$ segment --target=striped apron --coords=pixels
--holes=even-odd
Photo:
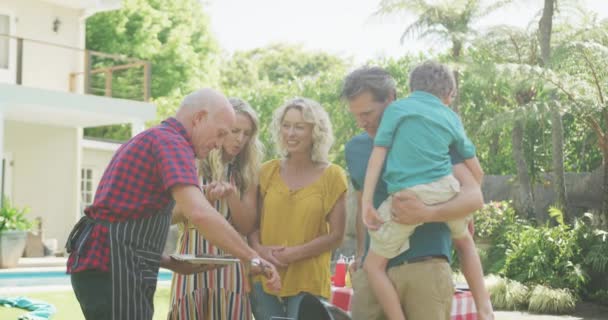
[[[171,201],[167,207],[147,218],[113,223],[92,219],[86,216],[82,218],[72,232],[67,244],[73,249],[78,250],[85,242],[94,224],[100,223],[108,227],[108,234],[110,245],[110,266],[112,282],[112,320],[128,320],[133,319],[152,320],[154,311],[153,299],[156,288],[160,260],[166,241],[171,221],[171,215],[175,202]]]
[[[167,319],[174,320],[202,320],[206,319],[213,320],[251,320],[252,316],[248,296],[248,283],[245,276],[246,272],[240,263],[210,271],[188,275],[174,273],[171,285],[171,302]],[[177,253],[200,255],[208,254],[213,255],[225,255],[224,251],[204,238],[204,235],[189,222],[184,222],[180,227],[180,234],[177,249]],[[232,224],[232,220],[227,200],[215,200],[214,207],[221,214]],[[232,182],[232,166],[228,165],[222,174],[221,181]],[[214,181],[206,177],[201,177],[201,186]]]

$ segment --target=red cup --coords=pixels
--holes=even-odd
[[[331,303],[336,306],[347,312],[350,311],[350,305],[352,293],[352,289],[343,287],[333,287],[332,290]]]
[[[336,264],[335,269],[335,273],[333,277],[333,281],[334,285],[340,287],[344,287],[345,285],[345,279],[346,275],[347,267],[346,261],[343,259],[339,259]]]

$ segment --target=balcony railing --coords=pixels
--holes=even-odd
[[[42,41],[23,38],[0,34],[0,63],[4,60],[9,67],[3,69],[0,64],[0,81],[41,88],[103,96],[141,101],[149,101],[151,88],[151,67],[149,62],[120,55],[111,54],[88,50]]]

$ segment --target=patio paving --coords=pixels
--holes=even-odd
[[[608,320],[608,307],[582,302],[577,305],[575,313],[572,315],[541,315],[524,312],[500,311],[495,312],[496,320],[537,320],[535,319],[542,320]]]

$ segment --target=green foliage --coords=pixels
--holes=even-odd
[[[586,122],[585,117],[600,119],[599,111],[603,106],[598,102],[605,93],[601,89],[608,85],[606,68],[601,67],[608,62],[607,45],[608,23],[591,20],[587,25],[576,26],[565,23],[556,24],[551,68],[558,71],[530,67],[539,61],[539,50],[536,29],[522,30],[505,26],[491,28],[482,36],[472,41],[472,45],[467,48],[461,83],[461,112],[466,128],[479,131],[468,131],[478,148],[478,156],[487,173],[492,174],[515,173],[515,167],[511,157],[511,142],[508,135],[514,119],[525,116],[527,122],[524,139],[524,153],[533,181],[541,182],[543,172],[552,172],[551,151],[551,124],[546,115],[549,111],[548,104],[556,104],[563,115],[564,129],[564,162],[566,171],[590,171],[601,165],[601,154],[597,145],[597,138]],[[515,93],[519,90],[517,83],[534,83],[538,93],[529,104],[515,103]]]
[[[582,219],[578,219],[575,223],[575,227],[578,246],[581,247],[582,267],[588,275],[589,279],[588,283],[585,289],[582,293],[584,297],[588,298],[595,301],[602,302],[602,300],[597,300],[597,298],[602,296],[602,290],[608,289],[608,232],[598,229],[594,226],[593,215],[589,214],[585,214]]]
[[[527,285],[542,285],[557,289],[567,289],[576,296],[591,297],[608,285],[608,235],[606,231],[595,229],[589,218],[591,214],[576,220],[572,226],[566,224],[561,211],[555,208],[550,209],[550,216],[555,220],[544,225],[535,227],[517,218],[513,210],[507,202],[489,203],[484,208],[475,214],[476,240],[489,239],[492,245],[482,257],[485,272],[499,274]]]
[[[169,117],[175,116],[177,110],[180,105],[183,98],[189,92],[183,92],[180,90],[176,90],[165,96],[156,98],[153,99],[153,103],[157,105],[157,112],[156,121],[148,124],[150,126],[159,123],[165,119]]]
[[[239,97],[249,102],[258,113],[261,125],[261,139],[266,148],[265,159],[274,158],[276,154],[268,127],[274,110],[287,100],[297,96],[307,97],[319,102],[328,112],[334,129],[335,141],[330,153],[330,160],[344,167],[344,147],[347,141],[360,132],[345,103],[339,97],[343,79],[351,66],[349,62],[325,53],[305,50],[298,46],[274,45],[268,47],[242,52],[238,52],[222,63],[222,88],[227,95]],[[399,93],[404,96],[410,91],[407,86],[410,69],[424,57],[405,56],[398,59],[384,59],[368,63],[386,68],[396,79]]]
[[[608,62],[608,22],[595,20],[592,15],[579,15],[585,18],[582,25],[572,25],[565,19],[555,21],[553,41],[552,72],[531,66],[537,64],[539,52],[535,23],[525,30],[505,26],[492,28],[480,36],[472,26],[476,20],[510,1],[496,1],[489,5],[479,0],[464,0],[436,3],[426,1],[389,0],[380,2],[378,14],[408,12],[417,14],[416,22],[408,27],[407,35],[419,37],[435,37],[452,45],[452,50],[397,58],[374,60],[367,63],[385,67],[397,79],[399,96],[407,96],[408,76],[412,66],[423,59],[432,58],[450,63],[459,70],[459,109],[465,128],[477,148],[477,155],[487,174],[516,174],[511,135],[514,120],[525,119],[523,152],[533,183],[543,183],[544,174],[552,171],[551,150],[551,122],[546,115],[549,103],[556,103],[563,115],[565,170],[578,172],[595,170],[602,162],[597,136],[586,121],[587,117],[602,119],[599,113],[606,106],[600,102],[607,86],[608,72],[604,67]],[[274,156],[266,127],[273,109],[294,96],[306,96],[318,100],[330,113],[337,139],[330,158],[342,164],[344,143],[358,131],[345,106],[338,98],[340,84],[347,71],[354,67],[351,62],[326,53],[304,50],[301,46],[278,44],[228,55],[221,53],[209,30],[209,22],[198,0],[161,1],[157,0],[126,0],[120,10],[100,13],[87,20],[87,48],[152,61],[152,100],[158,107],[158,121],[172,115],[184,94],[203,85],[219,86],[229,95],[248,99],[261,115],[263,140],[267,147],[267,157]],[[131,136],[128,124],[117,127],[85,129],[85,135],[124,141]],[[137,76],[126,75],[115,82],[116,92],[128,93],[136,89],[127,80]],[[517,100],[527,93],[532,95],[524,104]],[[599,124],[604,129],[606,125],[603,119]]]
[[[463,102],[461,108],[464,121],[466,126],[475,130],[472,136],[474,141],[479,147],[478,156],[483,166],[489,166],[489,173],[505,174],[507,170],[511,173],[516,172],[515,163],[513,159],[513,128],[516,123],[520,123],[524,129],[524,133],[521,143],[523,150],[520,150],[528,166],[519,169],[529,172],[533,180],[540,180],[543,173],[550,169],[552,165],[551,148],[551,126],[548,120],[548,115],[550,96],[547,88],[543,82],[533,75],[540,73],[540,68],[524,64],[510,63],[499,64],[492,61],[485,62],[471,61],[466,65],[464,81],[461,89]],[[479,105],[472,104],[475,100]],[[470,78],[471,82],[467,83]]]
[[[483,208],[475,213],[474,217],[475,221],[475,236],[478,238],[483,238],[490,239],[498,237],[505,232],[504,228],[510,225],[514,225],[518,221],[513,209],[508,202],[503,201],[501,202],[492,202],[485,204]]]
[[[562,226],[565,225],[564,219],[564,215],[562,211],[558,208],[553,206],[550,206],[548,212],[550,217],[554,219],[558,224]]]
[[[298,46],[278,45],[273,45],[268,47],[236,53],[222,64],[222,88],[227,95],[241,98],[249,102],[258,113],[261,126],[261,139],[266,148],[265,160],[276,157],[276,153],[269,129],[273,111],[288,100],[297,96],[310,98],[317,101],[326,109],[330,116],[335,134],[335,143],[330,152],[330,160],[344,167],[344,144],[358,132],[355,122],[348,112],[344,102],[339,99],[342,80],[346,73],[348,63],[337,57],[324,53],[305,50]]]
[[[593,242],[589,248],[587,253],[584,259],[584,264],[589,267],[590,270],[597,273],[608,273],[608,232],[601,230],[594,230]]]
[[[568,289],[554,289],[540,285],[535,286],[530,295],[529,302],[529,311],[537,313],[550,314],[565,314],[573,312],[575,308],[577,299]]]
[[[108,53],[118,54],[151,62],[151,94],[154,103],[158,98],[162,103],[169,97],[189,92],[204,85],[213,87],[218,81],[217,56],[219,52],[218,46],[210,31],[209,20],[203,11],[201,3],[196,0],[176,0],[172,1],[152,0],[127,0],[122,2],[120,10],[98,13],[87,19],[86,34],[86,45],[87,49]],[[123,141],[129,139],[131,134],[126,125],[85,129],[85,135],[95,137]],[[113,82],[113,93],[129,96],[133,90],[141,90],[142,73],[140,73],[116,78]],[[157,105],[159,114],[167,114],[166,108],[172,108],[176,106],[161,103]],[[106,60],[94,60],[94,68],[108,64]]]
[[[492,62],[500,64],[508,63],[529,64],[537,64],[540,57],[538,38],[534,30],[526,30],[511,26],[502,25],[490,27],[482,36],[477,38],[473,41],[474,45],[469,50],[469,55],[477,57],[483,57],[485,62]]]
[[[20,208],[12,205],[8,198],[4,198],[2,203],[2,207],[0,207],[0,232],[10,230],[28,230],[32,227],[32,223],[27,219],[26,215],[30,208]]]
[[[608,20],[597,22],[593,15],[583,14],[585,25],[569,25],[566,19],[555,19],[552,58],[547,70],[536,66],[540,59],[537,31],[532,27],[525,31],[507,27],[497,27],[471,42],[470,36],[474,34],[468,27],[471,21],[489,11],[479,11],[482,2],[467,0],[435,3],[426,1],[386,0],[380,3],[379,13],[409,12],[417,14],[417,20],[407,28],[405,35],[432,36],[451,42],[452,50],[447,55],[459,62],[460,78],[460,111],[464,124],[477,148],[477,155],[488,174],[512,174],[516,172],[511,135],[514,123],[523,123],[524,135],[519,145],[533,183],[547,183],[543,180],[546,173],[553,171],[551,133],[553,124],[549,115],[557,111],[562,115],[564,130],[564,163],[567,171],[594,171],[602,162],[602,155],[598,146],[606,132],[608,109],[606,93],[608,85]],[[511,210],[512,219],[505,219],[504,211],[486,208],[475,216],[478,239],[489,239],[494,245],[483,255],[485,269],[512,277],[530,285],[540,284],[557,288],[570,288],[575,297],[582,295],[598,296],[608,284],[606,270],[608,263],[604,233],[579,220],[567,227],[560,210],[551,209],[552,224],[535,227],[517,219]],[[462,43],[472,43],[462,52]],[[539,293],[554,294],[546,290],[537,289]],[[552,309],[539,300],[540,307]],[[506,1],[497,1],[495,6],[503,5]]]
[[[516,281],[492,275],[487,277],[486,282],[486,287],[490,295],[493,307],[499,310],[526,310],[528,303],[529,291],[528,287]]]
[[[442,40],[447,39],[452,42],[452,54],[453,58],[458,58],[464,43],[475,33],[473,25],[477,20],[496,10],[510,1],[494,1],[491,5],[484,5],[483,1],[477,0],[464,0],[436,2],[411,0],[381,0],[377,14],[392,14],[406,11],[417,15],[417,20],[407,27],[401,38],[402,44],[406,37],[416,35],[420,37],[425,37],[438,38]]]
[[[382,67],[388,71],[395,80],[397,84],[397,97],[406,97],[409,93],[409,72],[418,64],[428,58],[422,55],[416,57],[407,55],[406,55],[396,59],[394,58],[384,59],[377,61],[370,61],[369,65],[377,65]]]
[[[595,292],[590,295],[590,299],[595,302],[599,303],[603,305],[608,306],[608,289],[601,289]]]
[[[483,208],[474,214],[475,226],[475,236],[477,241],[486,240],[491,244],[490,248],[484,251],[483,260],[484,270],[488,273],[500,273],[503,269],[512,243],[517,236],[526,224],[526,222],[518,218],[513,208],[509,202],[501,201],[503,202],[492,202],[485,204]]]
[[[576,239],[568,226],[559,225],[555,227],[544,226],[536,228],[527,225],[519,235],[517,241],[512,243],[505,262],[504,275],[512,279],[525,283],[541,284],[550,286],[554,288],[570,288],[576,292],[581,292],[588,278],[580,265],[580,249],[577,245]]]
[[[120,10],[99,13],[87,19],[87,49],[116,54],[152,61],[152,97],[166,96],[178,88],[186,92],[204,83],[211,84],[218,75],[214,66],[215,56],[219,51],[217,44],[210,31],[209,20],[203,11],[200,2],[195,0],[177,0],[173,1],[151,0],[127,0],[122,3]]]
[[[566,172],[590,172],[601,166],[602,160],[601,150],[597,147],[597,137],[588,127],[586,123],[582,121],[580,117],[574,114],[568,113],[563,116],[565,152],[564,163]]]
[[[311,77],[317,77],[321,73],[329,71],[340,73],[345,72],[347,63],[343,60],[335,56],[322,52],[313,52],[305,50],[301,46],[281,44],[277,44],[248,51],[237,52],[228,60],[223,63],[221,75],[221,83],[223,87],[253,86],[262,80],[277,84],[290,81],[296,81]]]
[[[83,133],[84,137],[95,138],[102,138],[105,140],[120,141],[124,141],[128,140],[131,136],[131,124],[122,124],[120,125],[114,125],[84,128]]]

